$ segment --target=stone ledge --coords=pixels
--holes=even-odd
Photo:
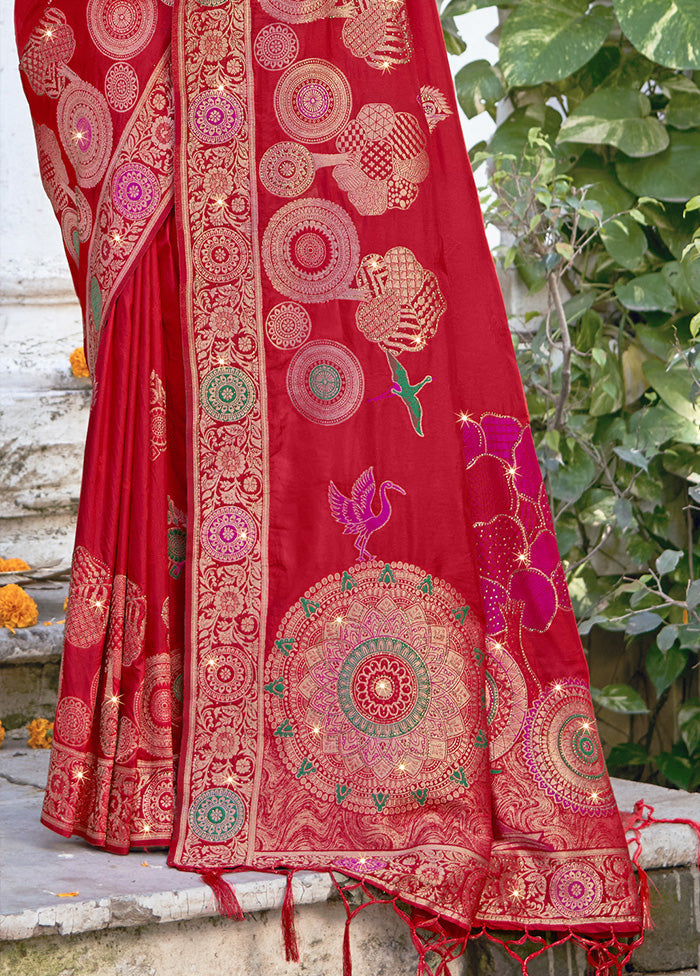
[[[45,626],[43,621],[51,621],[64,618],[63,604],[68,592],[68,583],[49,588],[42,588],[40,582],[21,584],[37,603],[39,614],[39,622],[33,627],[16,629],[14,632],[6,628],[0,628],[0,665],[41,664],[59,661],[62,654],[64,635],[64,623],[51,623]],[[3,576],[10,574],[0,574],[0,586],[4,584]],[[7,581],[15,581],[13,577]]]

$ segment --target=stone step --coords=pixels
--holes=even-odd
[[[285,963],[280,923],[285,881],[278,877],[249,871],[231,877],[248,919],[240,923],[218,917],[210,890],[196,876],[168,869],[164,851],[134,852],[122,857],[101,852],[76,839],[61,838],[40,826],[39,816],[49,756],[46,750],[28,750],[16,733],[7,737],[0,754],[0,976],[196,976],[225,969],[227,976],[341,976],[345,912],[327,875],[309,872],[295,874],[294,887],[302,960],[299,964]],[[700,876],[697,870],[698,836],[684,824],[655,824],[643,832],[644,850],[642,862],[651,877],[656,927],[634,958],[631,972],[669,976],[697,976]],[[414,976],[418,959],[407,928],[388,906],[368,906],[351,924],[353,976]],[[656,817],[682,817],[700,820],[700,796],[620,781],[613,781],[619,806],[629,809],[640,796],[655,807]],[[475,941],[451,968],[452,976],[519,976],[521,968],[498,947]],[[528,976],[585,976],[583,953],[565,945],[531,962]]]

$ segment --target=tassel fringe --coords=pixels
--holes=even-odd
[[[244,920],[245,916],[234,889],[223,877],[223,872],[219,870],[208,870],[201,873],[202,881],[210,887],[214,894],[217,910],[221,916],[238,921]]]
[[[285,949],[285,957],[287,962],[299,962],[300,958],[295,920],[295,908],[293,892],[293,879],[294,871],[290,870],[287,874],[285,896],[282,908],[281,922]]]

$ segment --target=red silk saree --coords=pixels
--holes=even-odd
[[[85,344],[94,385],[66,630],[65,652],[43,823],[116,852],[166,843],[172,866],[202,873],[217,886],[224,871],[319,869],[344,874],[401,905],[427,944],[460,945],[474,927],[555,931],[610,950],[640,929],[639,896],[597,735],[585,665],[536,458],[505,315],[465,151],[435,4],[427,0],[62,0],[16,4],[20,66],[35,125],[42,179],[58,217],[85,319]]]

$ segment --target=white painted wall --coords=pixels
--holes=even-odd
[[[66,566],[70,562],[90,395],[89,382],[72,378],[68,356],[82,341],[80,311],[72,289],[59,227],[40,183],[32,125],[20,83],[14,39],[12,0],[0,0],[0,259],[0,511],[0,557],[18,556],[37,566],[56,559]],[[484,37],[498,23],[495,7],[459,18],[469,48],[461,58],[451,58],[455,72],[463,63],[480,58],[495,59],[496,50]],[[490,135],[490,120],[484,115],[470,121],[464,120],[465,137],[469,146]]]

